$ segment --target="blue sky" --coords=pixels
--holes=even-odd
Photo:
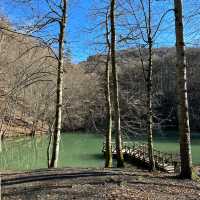
[[[91,15],[92,12],[91,9],[97,7],[101,7],[104,1],[98,0],[69,0],[70,3],[69,8],[69,15],[67,33],[67,41],[69,41],[69,46],[71,50],[72,60],[74,63],[78,63],[79,61],[86,60],[88,56],[97,53],[103,49],[98,47],[98,45],[93,44],[99,40],[97,38],[101,31],[102,32],[101,28],[96,29],[91,33],[89,33],[88,28],[94,27],[98,20],[97,17]],[[13,0],[0,0],[0,11],[9,18],[9,20],[14,24],[25,23],[32,23],[35,16],[33,16],[31,8],[26,5],[16,5]],[[200,10],[200,0],[184,0],[184,8],[186,21],[185,36],[187,44],[196,42],[199,38],[199,35],[194,32],[199,29],[200,22],[199,17],[194,17],[188,18],[188,16],[192,14],[191,10]],[[175,44],[173,21],[173,17],[172,12],[165,21],[163,21],[162,27],[165,31],[158,35],[155,45],[156,47],[163,46],[171,46]],[[156,12],[154,13],[156,22],[156,17],[160,14],[165,10],[173,6],[173,0],[166,0],[161,3],[155,1]],[[34,9],[41,13],[46,11],[46,7],[42,0],[33,0],[34,4],[33,5]],[[56,34],[56,27],[54,26],[49,28],[45,34]],[[120,0],[122,2],[126,0]],[[130,21],[132,20],[130,17]]]
[[[87,0],[83,1],[79,0],[72,0],[74,1],[70,4],[69,11],[69,15],[67,31],[67,41],[69,41],[69,46],[71,50],[72,57],[72,61],[76,63],[83,60],[86,60],[89,55],[94,54],[94,51],[90,48],[89,47],[89,43],[88,38],[89,40],[90,35],[87,31],[87,27],[91,27],[90,26],[92,22],[89,16],[89,11],[93,2],[92,0]],[[1,0],[0,3],[0,10],[3,15],[6,15],[13,25],[16,26],[20,24],[30,23],[30,25],[33,21],[33,14],[29,14],[33,11],[25,5],[20,5],[20,6],[16,4],[10,0]],[[45,11],[45,4],[42,4],[42,0],[41,0],[40,4],[35,3],[39,1],[35,1],[34,8],[34,9],[38,7],[38,8],[37,12],[39,10],[42,12],[41,10]],[[56,26],[52,26],[54,27],[48,29],[49,32],[56,34]]]

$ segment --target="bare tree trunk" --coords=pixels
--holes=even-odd
[[[53,129],[55,121],[54,119],[52,123],[49,123],[48,127],[49,125],[49,134],[50,138],[49,136],[49,141],[47,149],[47,159],[48,169],[50,166],[50,154],[52,141],[53,135]]]
[[[152,39],[151,22],[151,0],[148,1],[149,5],[148,9],[149,7],[148,15],[149,13],[148,22],[148,30],[147,28],[148,34],[148,45],[149,55],[148,64],[147,83],[147,121],[147,125],[148,143],[148,148],[149,164],[149,169],[150,171],[154,171],[155,169],[155,165],[153,147],[153,120],[152,101],[152,67],[153,69],[152,62],[152,51],[153,43]]]
[[[115,45],[116,41],[115,30],[115,0],[111,0],[110,9],[110,15],[111,33],[111,61],[112,69],[113,83],[114,109],[115,118],[114,116],[115,125],[116,139],[116,144],[117,162],[117,167],[124,167],[124,161],[122,149],[122,138],[121,134],[120,117],[119,98],[119,97],[118,78],[116,66],[116,58]]]
[[[0,131],[0,154],[2,151],[2,141],[3,137],[2,128],[3,125],[2,120],[1,118]],[[1,44],[4,39],[4,35],[5,34],[1,33],[0,38],[0,53],[2,49],[2,48]],[[1,176],[0,179],[1,181]]]
[[[154,155],[153,150],[153,119],[152,102],[152,42],[150,37],[149,40],[149,57],[147,81],[147,110],[148,108],[147,117],[147,125],[148,143],[148,147],[149,165],[150,163],[149,169],[150,171],[154,171],[155,169]]]
[[[59,151],[60,135],[61,129],[62,109],[62,100],[63,80],[63,76],[64,70],[63,72],[64,56],[64,44],[65,28],[66,24],[67,4],[67,0],[63,0],[62,3],[63,3],[62,10],[62,15],[61,20],[59,24],[60,25],[59,42],[59,53],[58,66],[57,85],[57,93],[56,108],[55,125],[54,129],[52,153],[51,161],[49,166],[50,168],[57,167],[58,161]]]
[[[180,146],[181,168],[181,172],[180,176],[183,178],[187,178],[191,179],[192,177],[192,158],[191,154],[190,133],[189,117],[188,108],[187,87],[187,80],[186,65],[185,48],[183,32],[183,26],[182,5],[182,1],[180,0],[174,0],[175,10],[175,19],[176,41],[176,50],[177,64],[176,68],[177,72],[176,71],[177,81],[177,87],[178,109],[178,116],[179,126],[180,142]]]
[[[107,12],[106,19],[106,41],[108,48],[106,64],[105,85],[105,95],[106,99],[107,115],[107,122],[106,139],[106,144],[105,161],[105,167],[109,168],[112,167],[112,143],[111,145],[112,139],[112,109],[111,100],[110,83],[110,67],[109,63],[110,59],[110,45],[109,36],[108,19],[108,14]]]

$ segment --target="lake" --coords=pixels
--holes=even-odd
[[[26,170],[43,168],[47,168],[46,152],[48,141],[48,136],[39,136],[34,138],[29,137],[17,138],[12,138],[4,140],[2,144],[2,151],[0,157],[0,170]],[[101,152],[104,139],[103,135],[96,134],[75,133],[71,134],[62,134],[62,137],[60,147],[59,167],[104,167],[104,159]],[[171,152],[179,152],[179,147],[177,134],[171,132],[170,135],[160,136],[155,137],[155,147],[162,151]],[[196,165],[200,165],[200,134],[193,134],[192,141],[192,147],[193,163]],[[139,141],[145,142],[145,139],[136,137],[137,138],[129,138],[132,142]]]

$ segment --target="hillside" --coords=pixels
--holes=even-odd
[[[120,92],[120,99],[122,119],[122,126],[124,130],[132,133],[142,130],[145,126],[145,118],[146,114],[145,107],[146,89],[143,70],[141,64],[141,56],[136,48],[122,50],[117,52],[117,61],[119,74]],[[159,48],[153,50],[153,93],[154,97],[153,104],[155,128],[177,129],[176,94],[176,82],[175,49],[171,48]],[[188,48],[186,52],[187,56],[188,82],[188,89],[190,113],[191,128],[194,130],[200,130],[199,118],[200,116],[200,106],[199,102],[200,92],[199,87],[200,83],[199,79],[200,71],[200,60],[199,56],[200,52],[200,48]],[[90,74],[95,74],[99,77],[99,81],[103,84],[104,80],[105,66],[105,55],[96,55],[88,58],[87,61],[81,63],[82,68],[84,68],[85,72]],[[143,49],[141,53],[145,65],[147,65],[147,50]]]
[[[49,54],[48,49],[44,48],[40,42],[34,38],[28,37],[12,32],[12,27],[7,23],[8,31],[4,30],[1,30],[0,35],[0,114],[0,133],[1,137],[21,135],[40,134],[47,131],[48,120],[45,111],[53,109],[48,106],[50,99],[49,97],[50,92],[54,86],[54,76],[55,70],[49,66],[53,65],[53,61],[48,58]]]
[[[35,38],[30,37],[15,33],[12,30],[12,26],[2,18],[0,20],[0,26],[4,25],[9,30],[1,30],[0,35],[0,114],[0,137],[4,137],[22,135],[31,135],[46,133],[49,127],[51,127],[55,116],[55,107],[57,67],[57,62],[48,47]],[[85,129],[90,122],[89,118],[91,107],[96,104],[95,98],[98,86],[98,82],[95,76],[86,73],[78,65],[74,65],[65,60],[64,73],[64,92],[63,96],[64,100],[63,111],[63,130],[72,131],[80,129]]]
[[[56,67],[57,64],[48,48],[44,46],[41,42],[33,38],[27,37],[7,31],[1,31],[0,36],[0,109],[1,113],[0,122],[0,131],[2,136],[26,134],[34,134],[46,132],[53,122],[55,105]],[[90,56],[87,60],[76,65],[70,63],[66,60],[64,70],[64,87],[63,98],[64,98],[62,127],[64,132],[71,131],[78,131],[101,132],[105,129],[106,121],[105,98],[105,91],[104,87],[105,83],[105,55],[98,55]],[[137,134],[145,131],[146,121],[146,89],[143,70],[141,64],[141,56],[137,49],[132,48],[117,51],[117,62],[119,74],[120,92],[120,101],[122,124],[122,131],[128,133]],[[153,94],[154,128],[159,129],[163,128],[177,129],[176,94],[175,50],[172,48],[159,48],[153,50]],[[200,83],[199,77],[200,73],[200,60],[199,56],[200,52],[200,48],[187,48],[188,81],[188,87],[191,128],[194,130],[200,130],[199,117],[200,119],[200,106],[199,101],[200,95],[200,91],[199,87]],[[147,49],[143,49],[141,52],[145,66],[147,63]],[[9,30],[11,28],[8,22],[2,22]]]

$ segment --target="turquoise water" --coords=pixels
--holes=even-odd
[[[40,136],[42,137],[30,138],[32,137],[17,138],[13,138],[5,140],[2,145],[2,152],[0,156],[0,170],[26,170],[42,168],[47,168],[47,152],[48,136]],[[104,167],[104,159],[101,152],[102,148],[102,144],[104,140],[103,136],[96,134],[86,134],[81,133],[79,134],[76,133],[72,134],[63,134],[62,136],[60,148],[59,167]],[[155,142],[155,147],[163,151],[170,152],[178,152],[179,150],[178,137],[161,137],[156,137]],[[200,164],[200,136],[192,138],[192,150],[193,160],[194,164]],[[145,142],[144,139],[134,138],[130,139],[128,140],[137,141],[141,141]]]

